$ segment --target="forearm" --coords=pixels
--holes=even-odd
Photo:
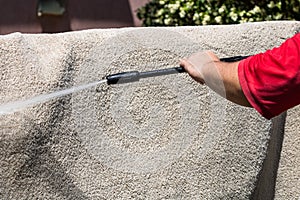
[[[239,62],[231,63],[221,62],[217,56],[213,53],[209,51],[204,52],[198,52],[194,54],[187,59],[182,59],[180,64],[181,64],[193,79],[202,84],[206,84],[209,87],[214,91],[223,97],[231,101],[240,105],[246,106],[250,106],[250,105],[245,96],[242,90],[239,82],[238,73],[238,68]]]
[[[240,85],[238,75],[238,66],[239,62],[229,63],[217,61],[214,61],[215,70],[209,69],[204,69],[204,79],[210,79],[209,81],[205,81],[208,86],[213,90],[220,95],[233,102],[243,106],[251,107],[250,103],[249,103],[244,94]],[[213,78],[216,80],[211,80]]]

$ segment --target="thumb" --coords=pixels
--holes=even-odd
[[[180,59],[180,66],[182,66],[185,70],[193,79],[202,84],[204,84],[203,76],[199,69],[193,65],[185,58],[184,59]]]

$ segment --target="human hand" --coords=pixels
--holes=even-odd
[[[202,84],[206,83],[205,84],[211,89],[221,96],[231,101],[240,105],[251,107],[251,106],[244,94],[241,87],[238,76],[238,68],[239,62],[225,63],[227,62],[220,62],[220,60],[213,52],[209,51],[203,51],[192,54],[190,57],[180,60],[180,64],[194,80]]]
[[[205,71],[211,66],[209,65],[214,65],[215,60],[216,61],[219,61],[219,59],[213,52],[209,51],[201,51],[191,55],[190,57],[186,58],[180,60],[180,64],[194,80],[202,84],[203,84],[206,82],[205,77]]]

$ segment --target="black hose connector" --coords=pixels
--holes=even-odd
[[[232,57],[220,58],[220,61],[225,62],[235,62],[240,61],[249,57],[250,56],[236,56]]]

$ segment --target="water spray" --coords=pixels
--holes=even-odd
[[[107,76],[102,80],[71,88],[58,91],[52,93],[39,95],[30,99],[17,101],[4,104],[0,105],[0,116],[3,115],[12,113],[24,108],[48,101],[55,98],[64,96],[73,93],[86,89],[96,86],[102,83],[107,83],[108,85],[117,84],[136,82],[144,78],[154,77],[167,75],[181,73],[186,72],[183,67],[174,67],[172,68],[168,68],[148,71],[142,72],[136,71],[132,71],[124,72],[113,74]],[[239,61],[250,56],[236,56],[234,57],[221,58],[220,61],[225,62],[234,62]]]

